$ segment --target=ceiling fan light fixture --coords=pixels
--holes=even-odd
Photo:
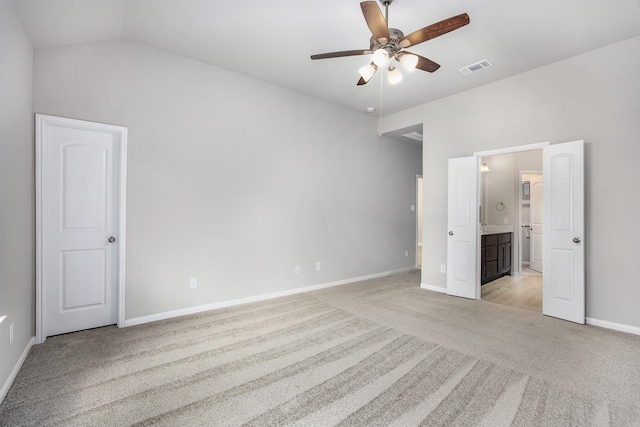
[[[417,56],[413,54],[403,53],[399,55],[399,61],[405,70],[410,71],[414,70],[418,62],[418,56]]]
[[[383,48],[378,48],[373,54],[373,59],[372,57],[373,62],[376,66],[380,67],[384,65],[388,62],[389,58],[388,52]]]
[[[366,65],[362,67],[358,70],[361,76],[364,80],[366,82],[368,82],[373,76],[377,70],[378,68],[376,64],[372,62],[372,63]]]
[[[402,75],[400,71],[397,67],[390,66],[388,70],[388,83],[392,85],[394,85],[398,83],[402,80]]]

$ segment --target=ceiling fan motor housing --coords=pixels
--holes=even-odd
[[[394,56],[398,53],[401,48],[399,43],[404,37],[404,33],[398,29],[392,28],[388,28],[390,39],[384,44],[379,43],[374,37],[370,37],[370,48],[372,52],[380,48],[384,48],[388,53],[390,57]]]

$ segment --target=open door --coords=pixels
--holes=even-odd
[[[582,140],[567,143],[550,145],[543,148],[544,204],[543,279],[543,314],[582,324],[585,324],[584,222],[584,144]]]
[[[544,193],[543,176],[539,175],[534,177],[530,178],[530,237],[529,241],[530,247],[530,269],[542,273],[543,271],[543,248],[544,220],[543,197]]]
[[[474,156],[461,158],[449,159],[448,168],[448,234],[447,257],[447,294],[473,299],[477,298],[476,270],[477,260],[477,172],[478,158]]]

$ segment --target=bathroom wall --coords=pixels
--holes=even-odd
[[[520,171],[535,171],[542,170],[542,149],[524,152],[503,154],[483,157],[482,162],[487,164],[490,170],[481,174],[482,183],[483,223],[489,226],[501,226],[514,233],[513,252],[513,273],[520,273],[519,257],[520,243],[517,237],[520,232],[519,206],[520,178]],[[528,243],[523,238],[523,245],[528,245]]]

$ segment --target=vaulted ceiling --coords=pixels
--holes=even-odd
[[[366,55],[313,61],[309,55],[342,50],[368,49],[371,35],[362,15],[358,0],[232,0],[225,2],[218,0],[12,0],[35,48],[118,39],[129,40],[233,71],[364,113],[369,105],[379,110],[382,100],[382,114],[392,113],[514,75],[629,38],[640,35],[640,0],[535,0],[394,0],[389,9],[389,25],[407,34],[433,23],[466,12],[471,24],[410,49],[440,64],[441,68],[432,74],[420,71],[404,72],[403,82],[390,87],[380,73],[364,86],[357,87],[358,68],[370,61]],[[491,67],[464,76],[458,69],[484,59],[492,63]],[[608,64],[594,63],[593,67],[606,67]]]

